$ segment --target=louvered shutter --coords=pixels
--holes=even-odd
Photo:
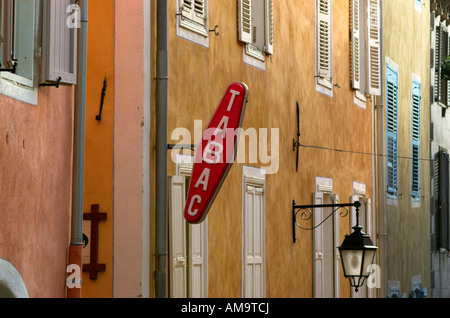
[[[340,246],[340,233],[339,229],[340,219],[340,214],[338,210],[336,213],[334,213],[332,225],[332,232],[334,233],[333,238],[333,244],[332,242],[333,252],[332,258],[334,261],[333,268],[334,268],[333,272],[334,288],[334,298],[340,298],[340,269],[341,267],[340,254],[337,247]],[[332,195],[332,204],[339,204],[339,195]]]
[[[4,68],[12,68],[16,59],[14,55],[14,35],[15,27],[14,29],[15,20],[15,16],[14,12],[15,2],[14,0],[3,0],[3,29],[4,27],[3,34],[3,58],[2,63]]]
[[[317,57],[318,77],[318,83],[332,89],[332,54],[331,31],[331,4],[330,0],[318,0],[317,17],[318,17],[317,32],[317,51],[318,49]]]
[[[435,50],[434,55],[435,53],[434,62],[435,62],[434,67],[435,71],[434,84],[434,100],[436,101],[440,101],[441,91],[441,67],[440,67],[442,63],[442,39],[443,33],[445,26],[440,23],[439,23],[437,27],[436,26],[435,41]]]
[[[239,40],[245,43],[250,44],[252,41],[252,15],[251,10],[252,0],[238,0],[238,30]]]
[[[71,15],[77,13],[70,11],[66,11],[75,5],[75,0],[44,0],[43,5],[43,69],[42,71],[43,81],[56,82],[60,76],[61,83],[72,84],[76,84],[77,78],[77,28],[73,25],[67,23]]]
[[[244,287],[244,298],[260,298],[265,297],[265,287],[264,244],[264,234],[265,224],[263,190],[262,186],[255,186],[246,184],[245,199],[244,223],[245,227],[244,232],[244,250],[245,264]]]
[[[187,18],[203,26],[205,25],[206,17],[206,13],[205,0],[182,0],[182,7],[183,9],[182,14]]]
[[[359,19],[360,15],[360,0],[351,0],[351,18],[350,22],[351,24],[350,28],[351,42],[351,84],[354,89],[360,89],[361,81],[361,70],[360,41],[360,23]]]
[[[268,54],[272,55],[273,53],[274,30],[273,13],[273,0],[265,0],[265,52]]]
[[[169,176],[169,245],[170,287],[170,298],[187,298],[187,256],[186,249],[187,243],[186,226],[186,222],[184,218],[185,194],[185,178],[182,176]]]
[[[349,218],[350,224],[350,231],[352,231],[352,229],[356,224],[356,208],[352,206],[350,209],[350,220]],[[348,202],[352,203],[356,201],[359,201],[359,197],[357,196],[350,196],[350,201]],[[361,217],[361,214],[360,215]]]
[[[369,94],[378,96],[381,95],[381,56],[380,19],[380,5],[379,0],[369,0],[368,7],[369,11],[368,18],[369,18],[368,25],[368,37],[369,41],[368,46],[369,49],[368,54],[369,54],[368,59],[369,63],[368,68],[368,82]]]
[[[315,298],[319,298],[323,297],[324,293],[324,261],[323,256],[324,252],[323,241],[323,226],[320,226],[313,230],[313,295]],[[313,212],[313,226],[315,226],[322,222],[322,208],[316,208]],[[323,199],[323,192],[318,192],[313,194],[313,204],[318,205],[324,204]]]
[[[449,196],[449,155],[443,151],[439,151],[439,167],[438,190],[439,191],[438,198],[438,205],[437,209],[438,213],[439,233],[439,243],[440,247],[445,249],[450,250],[450,233]]]
[[[421,111],[421,84],[413,80],[412,97],[412,161],[412,166],[411,189],[411,194],[413,198],[419,198],[420,194],[420,160],[419,162],[420,154],[420,133]]]
[[[364,202],[365,212],[365,221],[364,232],[369,235],[372,236],[371,234],[372,232],[372,215],[371,210],[372,205],[371,200],[369,197],[367,200],[366,198]]]
[[[15,56],[17,60],[17,67],[16,74],[33,82],[34,74],[34,59],[35,37],[34,27],[35,25],[35,0],[15,0],[15,20],[14,43]]]
[[[386,120],[387,126],[387,193],[393,196],[397,196],[397,141],[398,143],[397,130],[398,92],[398,73],[390,67],[387,67],[387,116]]]
[[[450,98],[448,80],[441,80],[441,67],[444,62],[449,50],[448,28],[444,24],[440,23],[436,30],[435,68],[435,85],[434,89],[436,93],[435,94],[435,100],[445,105],[449,105],[449,96]]]
[[[188,298],[206,298],[208,295],[208,287],[207,274],[208,270],[207,265],[207,255],[208,251],[207,242],[208,231],[207,233],[208,223],[206,218],[201,224],[189,224],[189,249],[188,266],[189,276],[188,282],[189,286],[188,293]]]

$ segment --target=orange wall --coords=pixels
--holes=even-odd
[[[90,212],[92,204],[100,204],[100,212],[107,212],[107,220],[99,222],[99,237],[98,262],[106,264],[106,271],[98,273],[97,281],[89,280],[89,272],[83,272],[82,282],[82,297],[112,297],[113,253],[113,144],[114,118],[114,1],[108,0],[89,1],[88,44],[87,80],[86,120],[86,142],[84,204],[84,212]],[[107,79],[107,90],[104,103],[101,121],[97,121],[95,116],[99,114],[101,93],[105,76]]]

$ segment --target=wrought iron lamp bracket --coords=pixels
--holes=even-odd
[[[345,209],[339,213],[340,217],[346,217],[348,214],[348,207],[355,207],[357,216],[358,216],[359,212],[359,208],[362,204],[358,201],[351,203],[333,204],[311,205],[296,205],[295,200],[293,200],[292,210],[293,234],[293,241],[295,244],[297,240],[296,235],[296,227],[306,230],[310,231],[315,229],[322,225],[325,221],[335,214],[339,209]],[[303,221],[307,221],[311,219],[313,215],[313,208],[333,208],[333,212],[325,218],[318,224],[312,227],[305,227],[299,224],[297,220],[297,215],[301,212],[300,216]]]

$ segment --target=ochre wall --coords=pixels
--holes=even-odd
[[[419,75],[421,79],[422,91],[421,118],[421,139],[420,158],[429,158],[429,131],[430,113],[429,100],[430,74],[430,20],[429,5],[427,1],[420,14],[414,9],[414,2],[404,0],[402,1],[384,1],[384,25],[385,29],[384,46],[385,55],[397,64],[399,69],[398,134],[398,156],[411,157],[411,137],[412,73]],[[409,296],[412,286],[411,280],[413,276],[421,275],[422,288],[426,287],[430,290],[430,243],[429,238],[430,225],[429,221],[430,205],[430,161],[420,161],[421,176],[420,183],[420,203],[411,203],[411,160],[398,159],[398,200],[388,200],[387,209],[387,280],[400,281],[401,294],[405,293]],[[400,16],[396,13],[400,10],[406,14]]]
[[[266,285],[267,297],[312,297],[312,233],[297,229],[297,244],[292,243],[292,199],[299,204],[310,204],[315,187],[315,176],[332,177],[334,193],[338,194],[341,202],[347,202],[352,193],[352,181],[366,183],[368,197],[372,198],[372,156],[340,153],[301,148],[299,158],[299,172],[295,171],[295,153],[292,149],[292,141],[297,132],[296,113],[296,100],[300,106],[301,142],[305,144],[372,153],[372,107],[369,101],[365,110],[353,104],[353,91],[350,86],[349,41],[349,1],[333,1],[333,37],[334,83],[339,84],[340,88],[335,87],[333,98],[317,92],[315,86],[315,1],[284,0],[274,2],[274,54],[266,61],[266,71],[262,71],[243,62],[243,45],[237,40],[236,1],[209,1],[209,25],[219,25],[220,36],[210,36],[209,49],[176,36],[176,1],[169,2],[169,121],[168,125],[169,143],[179,142],[170,140],[171,133],[175,128],[186,127],[193,133],[194,120],[202,120],[204,130],[230,82],[241,81],[248,85],[250,93],[242,128],[279,128],[279,171],[266,177]],[[209,297],[242,297],[242,163],[235,163],[230,172],[208,215],[209,221]],[[343,219],[340,223],[341,242],[350,231],[348,219]],[[342,275],[341,297],[349,297],[349,285]],[[169,174],[175,174],[175,164],[171,161],[169,152]],[[265,165],[245,163],[257,167]],[[156,124],[152,112],[152,124]],[[153,29],[153,40],[157,35]],[[158,186],[152,183],[152,189]]]

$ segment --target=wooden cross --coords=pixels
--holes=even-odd
[[[98,229],[98,225],[99,221],[106,220],[107,216],[107,213],[99,212],[99,204],[91,205],[91,213],[83,213],[83,220],[90,220],[91,222],[90,248],[90,264],[83,264],[83,271],[89,271],[89,277],[92,281],[97,279],[97,273],[100,271],[105,271],[106,267],[106,264],[98,264]]]

